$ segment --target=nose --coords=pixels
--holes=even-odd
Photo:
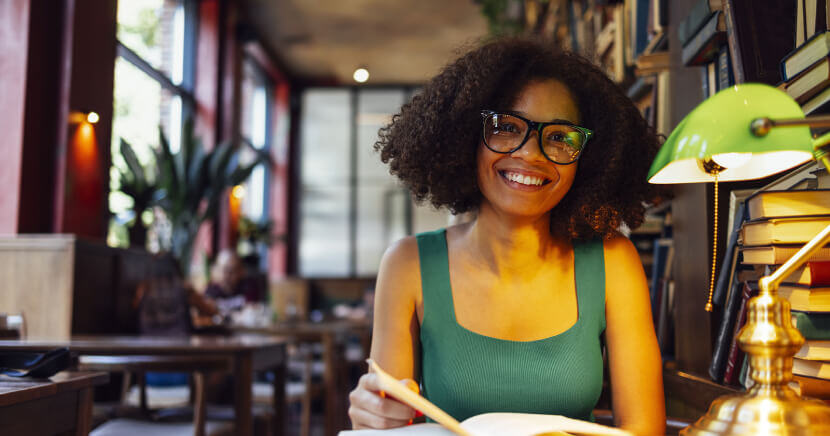
[[[532,130],[530,133],[525,143],[518,149],[511,153],[511,156],[522,158],[529,161],[547,161],[547,159],[542,152],[540,143],[538,130]]]

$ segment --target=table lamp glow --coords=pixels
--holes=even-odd
[[[685,117],[664,143],[651,167],[648,178],[650,183],[672,183],[715,182],[715,210],[717,210],[717,182],[758,179],[789,169],[813,159],[820,160],[827,169],[829,134],[813,140],[808,127],[830,127],[830,116],[805,118],[799,105],[784,92],[764,84],[742,84],[725,89],[703,102]],[[747,323],[739,332],[738,343],[749,357],[750,375],[755,384],[743,394],[726,396],[714,400],[707,414],[680,434],[830,434],[830,407],[821,401],[802,398],[786,385],[792,380],[793,357],[805,341],[799,331],[791,325],[790,303],[777,295],[778,284],[807,261],[812,254],[830,241],[829,225],[771,275],[759,280],[760,294],[747,303]],[[706,310],[711,312],[711,303],[717,239],[715,232],[710,289]]]

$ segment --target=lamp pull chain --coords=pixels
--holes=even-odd
[[[714,220],[713,243],[712,262],[710,278],[710,283],[707,302],[705,308],[706,312],[713,312],[713,306],[712,302],[715,277],[718,230],[718,175],[717,171],[714,175]]]

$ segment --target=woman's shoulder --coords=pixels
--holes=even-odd
[[[605,254],[606,262],[628,262],[633,259],[639,262],[639,254],[630,239],[621,233],[618,232],[610,237],[603,240],[603,249]]]
[[[420,292],[421,281],[420,274],[420,266],[417,241],[416,236],[407,236],[391,244],[385,252],[381,260],[376,285],[376,299],[386,305],[391,304],[395,306],[402,304],[408,306],[410,301],[418,301]]]
[[[647,284],[641,259],[633,243],[624,235],[618,233],[603,242],[605,264],[606,286],[606,298],[608,302],[618,301],[628,301],[632,292],[647,291]]]

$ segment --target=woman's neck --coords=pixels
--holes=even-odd
[[[566,254],[570,246],[570,242],[552,236],[549,229],[550,212],[534,218],[508,216],[492,208],[485,201],[480,208],[477,219],[471,224],[465,236],[471,254],[487,268],[502,276],[509,274],[533,274],[539,270],[540,263],[552,258],[557,258]]]

